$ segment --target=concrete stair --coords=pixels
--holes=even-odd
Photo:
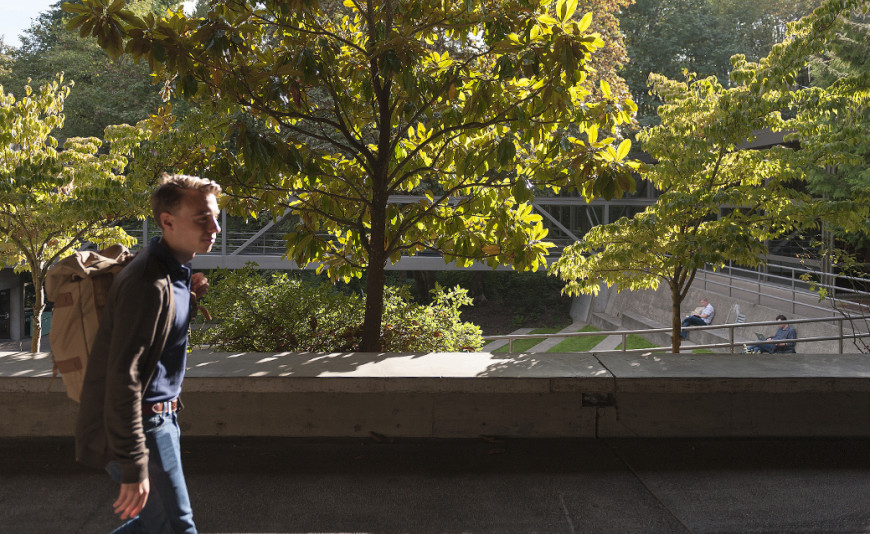
[[[777,287],[769,289],[776,295],[760,297],[760,303],[747,300],[748,288],[723,288],[712,283],[714,275],[709,275],[705,285],[697,280],[684,301],[680,317],[688,316],[701,297],[707,297],[716,310],[712,325],[734,324],[740,314],[749,322],[772,321],[782,312],[791,320],[830,317],[836,312],[825,313],[811,306],[809,302],[787,302],[786,298],[791,292]],[[598,303],[598,307],[605,310],[589,313],[588,322],[603,330],[670,328],[670,292],[660,287],[657,291],[649,290],[617,293],[613,292],[602,292],[607,303]],[[839,331],[833,321],[798,325],[796,329],[799,337],[836,336]],[[689,332],[689,340],[694,344],[725,343],[729,341],[729,333],[727,329]],[[838,353],[837,341],[798,343],[796,351],[810,353]],[[752,342],[756,340],[754,333],[759,327],[740,327],[735,330],[735,342]],[[670,345],[670,334],[644,334],[652,342],[665,346]],[[772,335],[775,326],[760,327],[760,329]],[[866,331],[868,324],[862,321],[858,324]],[[810,300],[809,296],[801,296],[802,300]],[[792,309],[799,311],[793,314]],[[772,307],[779,304],[780,308]]]

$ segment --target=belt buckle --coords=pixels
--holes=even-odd
[[[153,403],[145,403],[145,406],[148,412],[159,415],[161,414],[173,412],[177,410],[177,403],[178,401],[177,398],[172,400],[168,401]]]

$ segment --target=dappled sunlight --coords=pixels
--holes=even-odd
[[[477,376],[497,376],[507,374],[513,374],[521,370],[527,371],[539,368],[543,363],[543,358],[538,353],[519,353],[515,354],[501,356],[492,358],[493,362],[482,372]]]
[[[495,354],[487,352],[384,353],[349,352],[343,353],[217,353],[195,350],[189,357],[188,377],[307,377],[311,378],[350,377],[388,378],[396,377],[448,378],[501,377],[534,378],[567,377],[609,377],[607,370],[592,354],[546,353]]]
[[[517,354],[506,354],[494,359],[486,369],[476,376],[483,377],[511,377],[534,378],[569,377],[595,377],[610,376],[609,372],[593,354],[566,353],[521,353]]]
[[[354,376],[368,377],[435,376],[453,376],[466,377],[475,376],[492,363],[493,356],[487,353],[366,353],[362,352],[304,353],[216,353],[205,351],[194,351],[189,357],[189,377],[331,377]]]
[[[14,378],[29,377],[52,377],[53,361],[50,354],[46,352],[32,353],[24,351],[22,352],[10,352],[4,353],[0,352],[0,377],[10,377]]]

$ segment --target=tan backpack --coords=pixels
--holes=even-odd
[[[48,299],[54,303],[49,339],[54,363],[53,376],[60,372],[69,397],[79,403],[88,357],[97,332],[101,313],[108,300],[109,291],[115,276],[135,256],[122,245],[113,245],[98,252],[80,251],[58,262],[48,270],[45,282],[45,289]]]

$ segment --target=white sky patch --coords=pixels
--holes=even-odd
[[[40,13],[48,10],[57,0],[0,0],[0,35],[2,35],[4,43],[11,46],[16,47],[20,46],[19,36],[30,26],[32,21],[38,17]]]
[[[0,0],[0,33],[5,44],[16,48],[20,46],[19,36],[31,26],[32,21],[38,17],[42,12],[48,11],[58,0]],[[185,13],[189,15],[194,12],[196,1],[192,0],[182,2]]]

